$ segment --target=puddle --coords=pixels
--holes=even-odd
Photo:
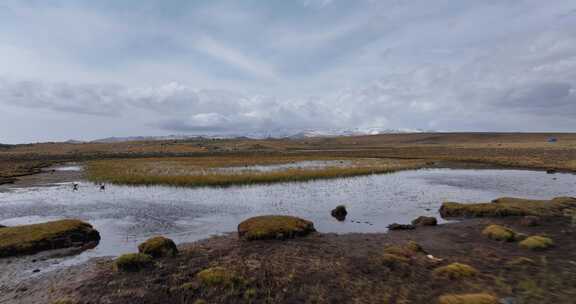
[[[269,165],[236,166],[232,167],[227,167],[211,169],[210,171],[223,172],[270,172],[287,170],[292,169],[304,169],[309,170],[320,169],[330,167],[349,167],[353,165],[353,161],[343,160],[328,160],[322,161],[318,160],[316,161],[302,161],[289,163]]]
[[[386,232],[386,226],[394,222],[407,223],[419,215],[439,216],[437,211],[443,201],[486,202],[498,197],[507,196],[547,199],[558,196],[576,196],[576,175],[568,174],[549,175],[544,172],[520,170],[475,170],[425,169],[388,174],[295,183],[241,186],[225,188],[177,188],[160,186],[142,187],[107,185],[106,191],[101,192],[95,184],[82,182],[78,192],[72,191],[71,183],[63,183],[45,187],[12,188],[0,193],[0,224],[9,225],[26,224],[64,218],[79,218],[90,222],[101,233],[102,239],[97,247],[74,257],[51,260],[49,269],[80,263],[92,257],[115,256],[123,253],[136,251],[140,242],[153,235],[164,235],[173,239],[178,243],[194,241],[217,234],[235,231],[238,223],[250,216],[269,214],[284,214],[300,216],[313,221],[318,231],[339,233],[360,232]],[[330,210],[340,204],[346,205],[349,213],[346,221],[340,223],[330,216]]]
[[[83,170],[83,167],[78,165],[68,165],[64,166],[60,166],[49,168],[56,171],[72,171],[79,172]]]

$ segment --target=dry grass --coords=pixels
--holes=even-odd
[[[304,181],[319,179],[335,178],[393,172],[404,169],[417,168],[425,164],[421,161],[409,160],[347,159],[350,165],[288,169],[262,172],[249,170],[241,171],[222,171],[214,170],[219,168],[242,167],[247,169],[254,165],[268,165],[317,160],[342,160],[342,158],[293,156],[263,156],[257,157],[221,156],[219,157],[172,158],[155,158],[93,161],[89,162],[87,168],[88,177],[91,181],[131,185],[161,185],[191,187],[200,186],[226,186],[247,184]]]

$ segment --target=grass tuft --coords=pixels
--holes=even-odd
[[[153,263],[152,257],[149,255],[138,253],[131,253],[129,254],[125,254],[121,256],[116,259],[113,266],[115,271],[136,272],[141,270],[152,265]]]
[[[441,304],[498,304],[499,302],[497,298],[489,294],[481,293],[475,294],[450,295],[444,295],[439,298],[438,303]]]
[[[145,254],[152,256],[153,258],[157,258],[169,256],[174,256],[178,254],[178,250],[176,244],[170,239],[161,236],[157,236],[149,239],[144,242],[138,246],[139,252]]]
[[[442,278],[454,280],[459,279],[476,276],[479,272],[471,266],[465,264],[457,263],[453,263],[448,265],[437,268],[433,271],[433,276],[438,278]]]
[[[498,225],[488,225],[482,232],[482,234],[493,240],[500,241],[514,241],[516,238],[516,233],[512,230],[506,227]]]
[[[542,236],[530,236],[519,243],[519,246],[523,248],[534,250],[543,250],[551,247],[555,244],[551,238]]]
[[[238,225],[238,231],[239,237],[248,240],[279,239],[292,238],[296,236],[304,236],[315,231],[313,223],[309,221],[299,218],[290,216],[278,215],[267,215],[265,216],[259,216],[247,219]]]
[[[96,242],[100,240],[99,233],[89,224],[79,220],[68,219],[37,224],[19,226],[7,227],[0,229],[0,257],[5,257],[26,254],[30,254],[45,250],[67,248],[81,245],[92,242]]]
[[[504,197],[496,200],[490,203],[485,203],[467,204],[451,202],[447,202],[443,203],[440,209],[440,214],[444,217],[482,217],[525,216],[531,215],[534,216],[562,216],[568,210],[572,210],[576,209],[576,198],[566,197],[560,197],[549,200],[534,200]]]

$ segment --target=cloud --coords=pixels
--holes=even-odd
[[[192,44],[194,48],[224,62],[242,70],[250,75],[262,78],[273,79],[277,77],[273,66],[263,61],[253,58],[234,48],[229,47],[218,41],[208,36],[204,35],[194,40]]]
[[[399,1],[395,0],[331,1],[322,0],[233,2],[227,1],[163,1],[149,0],[136,3],[126,1],[70,2],[6,1],[0,11],[0,104],[18,117],[33,113],[38,125],[47,122],[88,120],[95,122],[94,130],[82,129],[93,135],[99,123],[119,132],[209,132],[220,133],[363,127],[490,131],[564,130],[576,132],[576,24],[575,5],[572,0],[548,2],[523,0],[505,1]],[[31,131],[0,122],[0,127],[17,138],[19,133],[33,138]]]

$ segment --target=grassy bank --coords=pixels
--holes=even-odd
[[[79,220],[61,220],[46,223],[18,226],[12,227],[0,228],[0,258],[4,257],[34,253],[45,250],[65,248],[79,246],[91,242],[97,242],[100,238],[99,233],[88,224]]]
[[[346,165],[306,169],[302,168],[278,170],[263,172],[249,170],[251,166],[281,164],[304,161],[319,160],[337,160],[333,158],[268,156],[264,157],[226,157],[168,158],[155,158],[120,160],[106,160],[89,162],[87,166],[87,175],[90,181],[130,185],[160,185],[194,187],[199,186],[224,186],[269,183],[304,181],[366,175],[380,173],[387,173],[405,169],[417,168],[423,165],[423,161],[405,160],[348,159]],[[235,172],[223,171],[214,171],[215,168],[242,167],[248,170]]]

